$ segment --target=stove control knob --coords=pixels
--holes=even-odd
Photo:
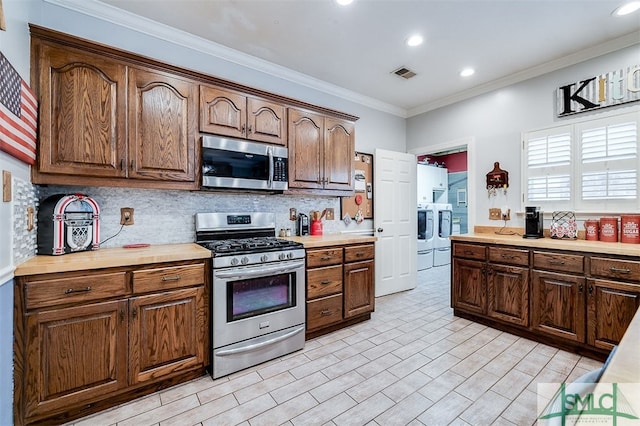
[[[264,254],[266,255],[262,255],[260,258],[261,262],[267,262],[269,258],[268,259],[268,255]]]
[[[284,253],[280,253],[278,256],[279,260],[285,260],[286,258],[286,254]]]
[[[294,255],[293,252],[289,252],[287,255],[288,260],[289,259],[293,259]]]
[[[239,260],[238,259],[234,257],[235,258],[232,258],[230,262],[232,266],[235,266],[239,264]]]
[[[245,256],[245,257],[242,258],[241,261],[242,264],[245,265],[249,263],[249,258]]]

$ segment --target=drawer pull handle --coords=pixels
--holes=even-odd
[[[464,252],[463,253],[467,255],[473,255],[474,253],[473,251],[469,250],[464,250]]]
[[[320,282],[322,283],[320,284],[326,285],[331,283],[333,281],[331,280],[324,280]]]
[[[625,269],[621,268],[610,267],[609,270],[610,272],[615,273],[623,274],[627,274],[631,273],[631,270],[629,269],[623,268]]]
[[[332,315],[330,314],[334,311],[327,309],[321,311],[321,316],[325,316]]]
[[[501,257],[505,259],[515,259],[515,256],[513,255],[506,254],[502,254]]]
[[[182,278],[181,277],[180,275],[174,275],[172,276],[162,276],[161,280],[164,282],[174,281],[178,281]]]
[[[362,252],[358,252],[354,255],[357,257],[361,257],[365,255],[366,254]]]
[[[334,257],[332,256],[323,256],[322,255],[321,260],[330,260]]]
[[[76,289],[70,288],[66,290],[65,289],[65,294],[70,294],[74,293],[87,292],[91,291],[92,287],[88,286],[87,287],[79,289]]]
[[[551,259],[550,261],[549,259],[549,263],[553,265],[563,265],[566,263],[562,260],[555,260]]]

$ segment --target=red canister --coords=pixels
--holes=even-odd
[[[623,243],[640,243],[640,215],[622,215],[621,218],[620,232],[621,230],[620,241]]]
[[[323,235],[323,224],[321,220],[312,220],[311,224],[311,228],[310,235]]]
[[[600,228],[599,233],[600,241],[609,242],[618,242],[618,221],[617,217],[604,217],[600,218],[599,225]]]
[[[587,220],[584,222],[585,232],[585,240],[589,240],[596,241],[599,239],[599,222],[596,220]]]

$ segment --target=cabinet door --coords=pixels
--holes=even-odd
[[[150,380],[176,372],[204,365],[205,356],[204,349],[206,340],[204,286],[187,289],[167,292],[132,298],[129,305],[130,327],[129,335],[130,355],[130,383],[134,384]]]
[[[609,350],[619,343],[634,315],[640,306],[640,286],[636,285],[604,280],[595,280],[591,279],[587,281],[588,293],[587,344]]]
[[[174,181],[195,181],[195,159],[197,124],[197,86],[192,82],[160,72],[130,68],[129,73],[129,178]]]
[[[532,327],[539,332],[578,342],[585,342],[585,278],[579,276],[537,271],[533,271],[532,294]]]
[[[372,260],[344,264],[344,287],[343,291],[344,303],[344,319],[362,314],[369,313],[374,310],[374,261]]]
[[[487,280],[487,314],[492,318],[526,327],[529,323],[529,270],[525,268],[491,264],[490,267]]]
[[[354,161],[355,149],[354,125],[350,122],[329,118],[325,118],[326,131],[324,145],[324,189],[349,190],[353,190],[353,185]]]
[[[67,49],[41,44],[37,73],[40,101],[38,161],[38,172],[79,176],[124,177],[126,172],[124,161],[126,157],[126,67],[116,62],[72,49]],[[47,183],[46,178],[34,173],[34,183]]]
[[[485,314],[486,310],[486,292],[485,269],[485,263],[481,262],[454,258],[453,263],[452,303],[453,308],[473,313]]]
[[[289,146],[289,188],[323,189],[324,176],[323,164],[324,132],[324,120],[322,116],[293,109],[289,109],[289,124],[288,128]]]
[[[125,387],[127,383],[127,331],[126,312],[127,302],[122,300],[47,311],[42,311],[27,315],[26,320],[27,327],[26,388],[26,416],[30,417],[42,414],[49,414],[102,398],[107,394]]]
[[[246,138],[246,106],[247,98],[242,94],[216,87],[200,85],[200,130],[203,132],[240,138]]]
[[[247,100],[247,138],[253,140],[282,145],[287,145],[287,140],[286,108],[284,105],[257,98],[249,97]]]

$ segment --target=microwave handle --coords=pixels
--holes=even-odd
[[[273,183],[274,165],[273,151],[271,146],[270,145],[267,149],[268,156],[269,162],[269,173],[268,184],[268,188],[272,188]]]

